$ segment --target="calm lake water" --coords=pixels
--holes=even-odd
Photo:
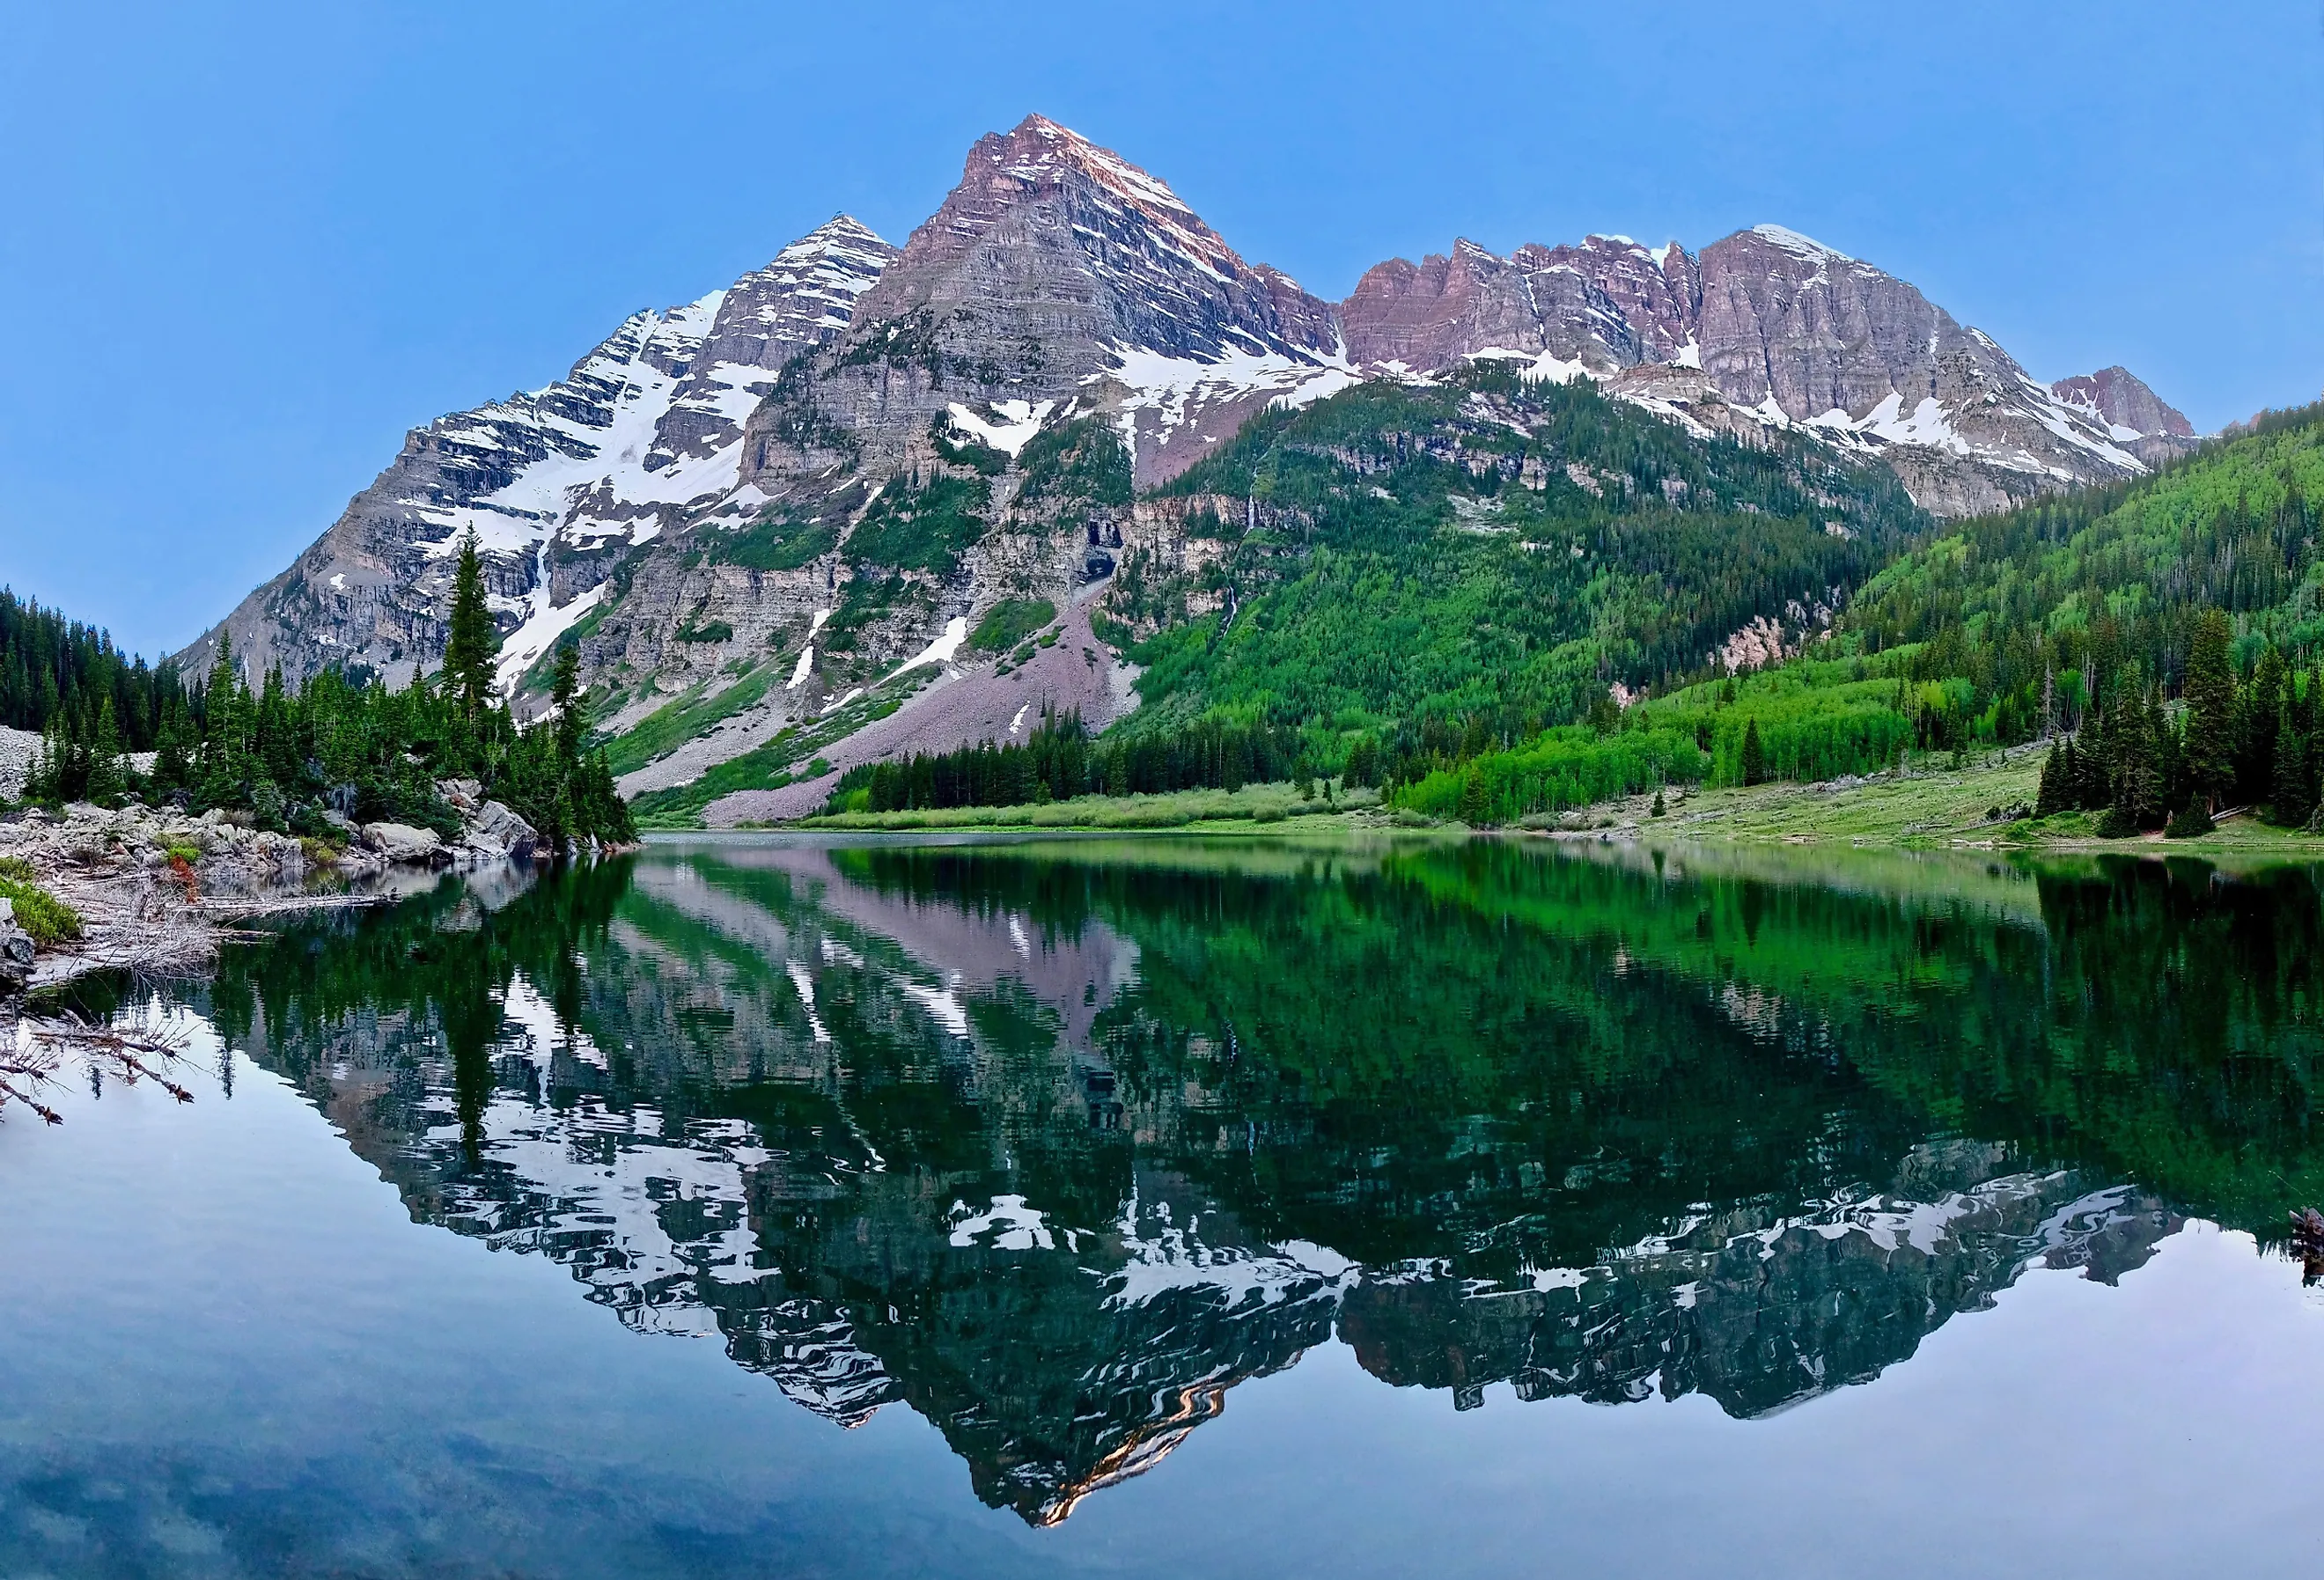
[[[2098,859],[2056,866],[1839,853],[1198,839],[850,844],[772,838],[669,846],[530,887],[446,884],[390,910],[311,919],[152,1001],[119,986],[82,990],[91,1009],[175,1020],[189,1033],[189,1106],[145,1086],[67,1086],[62,1127],[0,1123],[0,1575],[2310,1575],[2324,1555],[2324,1303],[2283,1242],[2288,1209],[2324,1202],[2324,873]]]

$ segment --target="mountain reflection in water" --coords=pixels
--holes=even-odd
[[[2193,1214],[2279,1239],[2288,1206],[2324,1198],[2311,1134],[2319,893],[2305,869],[2229,881],[2202,865],[2096,861],[2050,868],[1861,857],[1824,867],[1771,854],[1167,840],[905,846],[773,841],[664,847],[522,890],[446,886],[392,911],[317,919],[231,957],[195,1000],[233,1045],[296,1083],[399,1189],[415,1219],[556,1261],[635,1330],[718,1337],[734,1361],[843,1426],[900,1401],[939,1428],[987,1503],[1050,1524],[1092,1491],[1150,1468],[1246,1379],[1283,1369],[1336,1335],[1373,1377],[1480,1404],[1485,1385],[1613,1403],[1700,1391],[1733,1416],[1761,1416],[1876,1376],[2038,1262],[2112,1283]]]

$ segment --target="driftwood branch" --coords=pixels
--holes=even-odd
[[[2324,1277],[2324,1215],[2313,1207],[2292,1213],[2292,1243],[2294,1252],[2303,1263],[2303,1283],[2313,1285]]]
[[[182,1104],[193,1101],[192,1092],[165,1072],[183,1056],[186,1033],[150,1017],[106,1024],[93,1023],[69,1009],[51,1013],[19,1013],[12,1025],[0,1030],[0,1110],[11,1100],[23,1104],[48,1123],[61,1123],[62,1115],[36,1095],[53,1081],[68,1058],[131,1085],[148,1078]]]

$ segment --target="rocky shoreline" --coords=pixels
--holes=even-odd
[[[82,936],[37,944],[0,900],[0,997],[54,986],[92,971],[124,970],[149,975],[185,975],[208,968],[241,919],[281,910],[360,906],[392,901],[407,889],[395,876],[504,866],[531,867],[554,856],[529,824],[472,781],[449,781],[437,787],[463,821],[457,836],[448,841],[433,829],[333,818],[334,839],[302,838],[254,828],[231,813],[74,805],[56,813],[30,808],[0,820],[0,859],[21,863],[25,881],[77,912]],[[601,854],[591,842],[567,848],[569,856]]]

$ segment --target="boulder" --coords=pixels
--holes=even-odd
[[[374,823],[361,827],[362,842],[392,864],[434,864],[444,853],[443,842],[433,830],[390,823]]]
[[[29,975],[36,951],[33,940],[14,919],[12,901],[0,897],[0,982],[20,985]]]
[[[464,835],[466,845],[482,855],[526,861],[530,859],[539,834],[522,817],[497,800],[487,800],[470,817]]]

